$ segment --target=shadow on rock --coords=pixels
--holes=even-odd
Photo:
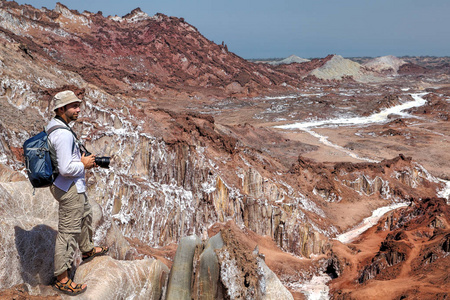
[[[46,225],[41,224],[36,226],[29,231],[25,230],[18,226],[14,226],[15,232],[15,245],[19,256],[21,275],[24,282],[34,286],[41,284],[47,285],[50,284],[53,278],[54,261],[54,250],[57,231]]]

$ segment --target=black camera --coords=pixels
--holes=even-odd
[[[95,159],[95,163],[100,167],[105,168],[109,168],[110,161],[110,157],[106,157],[107,156],[103,157],[96,157]]]
[[[102,168],[109,168],[110,161],[110,157],[95,157],[95,164]],[[81,151],[82,154],[85,154],[85,156],[89,156],[92,154],[88,151],[87,151],[85,147],[83,145],[84,151]]]

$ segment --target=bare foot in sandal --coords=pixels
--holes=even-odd
[[[75,284],[72,280],[68,278],[66,270],[64,273],[58,276],[56,281],[53,286],[54,290],[60,291],[68,295],[77,295],[82,293],[86,291],[88,285],[84,284]]]
[[[105,247],[102,246],[98,247],[94,247],[91,251],[85,252],[82,253],[82,260],[85,261],[89,260],[97,256],[99,256],[103,255],[109,251],[109,247]]]

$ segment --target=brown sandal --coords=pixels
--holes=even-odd
[[[82,284],[77,284],[75,288],[70,284],[72,284],[72,280],[70,279],[68,279],[68,281],[64,283],[61,282],[57,280],[53,286],[54,289],[58,291],[60,291],[68,295],[77,295],[82,293],[86,291],[87,287],[83,288],[82,289]]]
[[[100,252],[96,252],[96,247],[93,247],[91,251],[86,252],[82,253],[82,259],[83,261],[87,261],[97,256],[99,256],[103,255],[108,252],[109,249],[110,248],[101,246],[101,250]]]

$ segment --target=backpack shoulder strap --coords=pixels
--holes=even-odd
[[[75,143],[79,143],[79,142],[74,133],[69,127],[62,125],[56,125],[54,126],[47,130],[46,131],[44,127],[44,131],[47,133],[48,137],[50,134],[58,129],[65,129],[71,132],[74,138],[74,142],[72,146],[72,152],[74,151],[75,147]],[[51,143],[50,144],[51,146]]]
[[[58,129],[65,129],[70,131],[70,130],[67,126],[61,125],[56,125],[47,130],[45,130],[47,134],[48,135],[49,135],[54,131]]]

